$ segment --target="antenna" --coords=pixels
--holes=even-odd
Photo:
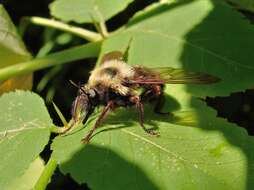
[[[87,94],[81,86],[80,83],[78,84],[74,82],[71,80],[69,80],[69,81],[72,85],[80,90],[85,94]]]
[[[79,90],[81,88],[80,84],[77,84],[71,80],[68,81],[73,85],[73,86],[78,88]]]

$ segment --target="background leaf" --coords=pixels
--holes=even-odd
[[[109,19],[126,8],[133,0],[110,0],[112,1],[104,0],[71,0],[73,1],[65,0],[55,0],[54,2],[50,4],[50,11],[51,15],[62,20],[67,22],[70,21],[74,21],[78,23],[82,23],[93,22],[93,18],[97,21],[103,21],[101,20],[102,18],[104,22],[105,21]]]
[[[1,176],[0,181],[0,187],[3,189],[9,189],[14,182],[22,176],[33,160],[37,157],[44,147],[48,142],[50,133],[49,127],[53,125],[51,120],[45,107],[43,100],[38,96],[30,92],[18,91],[2,95],[0,99],[0,107],[2,108],[0,111],[0,155],[1,159],[0,172]]]
[[[16,30],[16,29],[9,16],[2,5],[0,5],[0,56],[1,60],[0,64],[0,68],[12,65],[21,62],[29,60],[31,57],[29,53],[27,51],[21,39]],[[18,76],[14,78],[8,80],[0,84],[0,94],[1,94],[8,91],[16,89],[31,89],[32,87],[33,75],[31,74],[27,74],[29,75]]]

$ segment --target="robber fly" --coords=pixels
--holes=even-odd
[[[163,86],[168,83],[173,84],[211,84],[219,81],[218,78],[207,74],[196,72],[191,72],[180,69],[170,68],[172,67],[154,68],[148,68],[140,66],[132,66],[127,64],[123,59],[124,56],[121,52],[115,51],[104,55],[101,62],[100,66],[96,68],[92,71],[87,84],[83,85],[79,87],[78,95],[74,101],[72,107],[72,114],[73,122],[85,122],[93,112],[95,108],[100,105],[105,106],[97,119],[95,124],[82,140],[83,142],[87,142],[91,139],[92,135],[101,123],[109,111],[119,107],[135,106],[139,113],[139,121],[140,125],[147,134],[158,136],[160,133],[153,130],[146,129],[144,125],[144,108],[143,104],[146,102],[154,102],[154,112],[161,114],[169,114],[161,111],[164,101]]]

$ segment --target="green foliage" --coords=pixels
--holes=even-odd
[[[237,7],[241,9],[250,11],[254,12],[254,1],[252,0],[227,0],[229,1],[236,5]]]
[[[50,66],[78,59],[96,56],[101,45],[101,51],[98,59],[98,63],[104,53],[116,50],[124,52],[129,45],[128,63],[134,65],[141,65],[149,67],[163,67],[167,66],[208,73],[221,78],[221,82],[213,85],[167,85],[165,90],[166,96],[166,104],[163,110],[172,112],[174,116],[159,116],[153,113],[151,108],[148,104],[145,109],[145,126],[160,131],[161,137],[152,137],[146,134],[139,126],[136,108],[121,108],[110,114],[88,145],[81,144],[80,140],[94,124],[100,109],[89,119],[85,126],[79,126],[65,135],[54,138],[51,148],[53,152],[51,157],[52,163],[47,165],[43,173],[47,174],[39,180],[36,187],[45,187],[57,163],[64,174],[69,173],[78,183],[87,183],[89,187],[96,190],[105,189],[187,189],[212,189],[233,189],[237,190],[250,189],[254,186],[254,162],[253,151],[254,143],[253,138],[248,136],[245,130],[223,119],[216,117],[216,112],[199,99],[208,96],[224,96],[237,91],[242,91],[252,87],[254,78],[253,72],[254,67],[251,62],[254,58],[252,53],[254,46],[254,31],[253,26],[227,4],[218,0],[182,0],[169,3],[155,3],[140,11],[133,16],[126,25],[111,33],[99,43],[94,43],[61,52],[34,60],[29,67],[29,72],[41,67],[39,63]],[[29,92],[19,91],[3,95],[0,99],[0,154],[2,161],[0,168],[0,174],[4,174],[0,181],[0,186],[6,189],[14,187],[31,162],[37,157],[48,141],[50,132],[49,127],[53,125],[42,100],[36,95]],[[99,21],[107,20],[123,10],[132,0],[118,1],[56,0],[50,5],[51,15],[65,21],[74,21],[78,23],[85,23],[92,22],[94,18]],[[69,26],[63,30],[73,32]]]
[[[38,158],[32,162],[29,167],[22,176],[18,178],[12,183],[8,189],[14,189],[25,190],[32,189],[39,178],[44,168],[44,163],[42,159],[40,158]]]
[[[48,113],[45,107],[43,100],[35,94],[29,92],[19,91],[1,95],[0,102],[0,150],[1,163],[0,170],[1,176],[0,181],[0,185],[2,189],[9,189],[13,184],[14,182],[17,186],[16,180],[23,175],[26,170],[29,166],[31,162],[35,160],[48,142],[49,138],[50,132],[49,128],[52,126],[52,122]]]
[[[1,17],[0,24],[0,58],[1,56],[0,68],[8,65],[15,64],[22,61],[28,60],[30,57],[30,55],[25,48],[25,47],[21,39],[17,33],[16,29],[14,25],[9,17],[8,13],[7,13],[2,5],[0,5],[0,19]]]
[[[106,20],[110,18],[118,13],[127,7],[127,5],[133,1],[134,0],[79,0],[71,0],[73,1],[65,0],[56,0],[50,5],[50,9],[51,15],[62,20],[67,21],[74,21],[78,23],[81,23],[94,22],[94,20],[99,21]]]
[[[79,141],[94,124],[94,118],[88,121],[86,127],[81,130],[77,129],[64,137],[57,137],[52,146],[53,154],[53,158],[59,161],[61,171],[66,174],[70,173],[74,179],[81,183],[88,183],[89,187],[94,190],[103,189],[197,189],[203,190],[204,189],[246,189],[246,179],[249,186],[253,186],[253,180],[247,179],[246,175],[253,176],[253,160],[251,151],[254,144],[253,139],[249,137],[245,131],[226,121],[215,117],[216,113],[210,109],[202,102],[195,99],[191,98],[190,94],[184,92],[184,87],[179,85],[170,85],[167,90],[169,96],[167,102],[172,105],[165,106],[172,111],[175,109],[184,113],[192,112],[196,114],[196,118],[192,118],[196,123],[195,128],[187,124],[177,125],[170,119],[164,116],[158,116],[151,111],[149,106],[145,111],[145,124],[147,128],[155,128],[161,132],[161,136],[158,138],[147,135],[140,127],[138,121],[137,113],[135,109],[122,109],[111,115],[104,123],[102,127],[98,130],[89,144],[85,146]],[[171,104],[175,101],[175,106]]]
[[[124,28],[108,38],[103,44],[101,55],[112,50],[119,50],[124,51],[130,42],[129,63],[153,67],[169,66],[174,67],[181,67],[189,70],[206,72],[219,77],[223,80],[219,84],[205,86],[195,85],[169,85],[166,91],[169,97],[165,108],[174,113],[185,113],[192,112],[196,117],[190,119],[196,121],[196,127],[190,127],[187,121],[185,125],[176,125],[169,118],[157,117],[149,112],[149,108],[145,110],[146,127],[158,127],[161,133],[161,138],[148,137],[140,128],[137,122],[137,116],[134,109],[130,111],[122,110],[115,113],[112,117],[94,137],[89,145],[85,147],[80,144],[80,140],[83,136],[94,123],[93,119],[88,122],[85,129],[76,131],[65,137],[56,138],[52,146],[54,158],[61,161],[60,168],[65,173],[69,173],[80,183],[87,182],[92,189],[207,189],[244,189],[248,186],[253,186],[253,182],[245,176],[253,176],[252,167],[253,159],[249,151],[253,145],[253,140],[242,130],[224,120],[216,118],[216,114],[205,105],[191,96],[195,95],[200,97],[226,95],[234,91],[244,90],[254,84],[251,79],[254,67],[246,57],[251,55],[253,43],[245,45],[247,40],[252,42],[253,28],[227,5],[217,1],[199,0],[201,1],[184,1],[172,4],[156,4],[137,14]],[[234,24],[228,21],[234,19]],[[239,84],[239,76],[242,76]]]
[[[0,68],[1,68],[12,65],[17,64],[20,62],[29,60],[31,57],[29,53],[27,51],[21,39],[18,34],[14,25],[11,21],[11,20],[8,14],[5,10],[3,6],[0,4],[0,58],[1,56]],[[0,81],[0,94],[7,91],[14,89],[31,89],[32,85],[32,74],[29,75],[19,76],[8,80],[4,82]]]
[[[188,92],[193,95],[201,97],[208,96],[224,96],[234,92],[241,91],[253,87],[254,74],[253,76],[254,66],[250,60],[254,58],[254,54],[252,53],[254,41],[254,28],[236,12],[226,4],[220,1],[200,0],[195,1],[181,1],[180,3],[168,4],[158,4],[150,7],[136,15],[127,25],[125,29],[117,33],[106,40],[102,47],[102,53],[117,49],[124,50],[131,39],[131,45],[129,53],[129,63],[134,65],[137,64],[151,67],[164,66],[178,67],[193,71],[200,71],[217,76],[222,79],[221,82],[213,85],[202,86],[190,85],[186,86]],[[239,76],[241,76],[241,82],[239,82]]]

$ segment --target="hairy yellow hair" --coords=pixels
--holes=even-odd
[[[120,60],[111,60],[105,62],[99,67],[95,69],[92,71],[88,81],[88,87],[92,88],[98,85],[100,85],[114,89],[114,91],[122,95],[125,95],[129,93],[129,88],[123,85],[122,83],[125,78],[129,78],[134,76],[134,72],[131,66]]]

